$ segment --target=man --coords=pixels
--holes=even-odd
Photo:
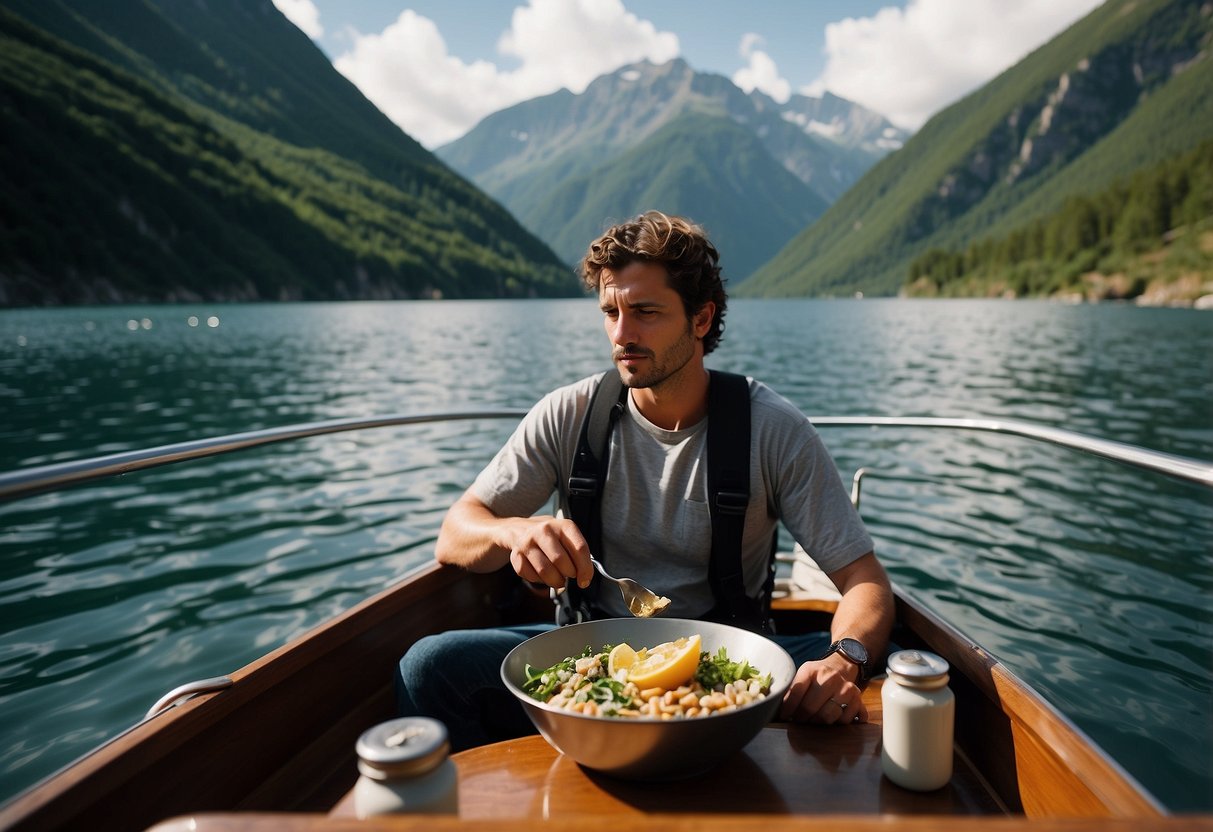
[[[703,359],[720,342],[727,303],[715,249],[701,229],[682,218],[651,212],[612,228],[592,244],[580,267],[585,286],[597,293],[614,363],[626,390],[626,408],[611,430],[608,472],[601,496],[601,545],[612,574],[630,576],[672,600],[667,616],[703,618],[719,606],[707,577],[712,535],[707,489],[706,442],[710,378]],[[892,592],[872,544],[815,429],[797,409],[761,383],[748,381],[751,419],[750,485],[741,550],[745,596],[762,599],[774,532],[781,521],[842,592],[829,637],[776,637],[800,665],[779,712],[780,719],[835,724],[867,720],[860,689],[873,660],[884,652],[892,622]],[[588,588],[594,575],[586,535],[569,516],[567,482],[580,430],[600,374],[552,392],[534,407],[508,442],[446,516],[436,546],[437,560],[482,573],[510,566],[522,579],[561,590],[569,582]],[[446,722],[456,749],[526,732],[531,728],[498,679],[500,662],[511,648],[542,629],[526,628],[455,632],[422,639],[402,660],[397,681],[401,713],[432,715]],[[600,594],[598,615],[628,616],[616,592]],[[563,516],[533,515],[558,491]],[[827,653],[831,640],[844,646]]]

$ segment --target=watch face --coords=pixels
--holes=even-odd
[[[854,662],[865,666],[869,659],[868,653],[862,643],[855,639],[849,638],[844,638],[839,640],[838,645],[839,652],[841,652],[849,659]]]

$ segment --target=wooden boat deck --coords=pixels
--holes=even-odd
[[[466,830],[658,823],[664,830],[801,829],[898,830],[1213,829],[1213,818],[1172,818],[1079,731],[993,658],[932,614],[899,594],[895,640],[901,647],[925,647],[943,655],[954,668],[951,684],[957,696],[956,766],[952,783],[937,793],[919,794],[900,789],[881,777],[879,681],[865,692],[871,723],[839,727],[772,724],[732,762],[700,778],[671,784],[632,784],[589,772],[560,756],[538,736],[461,752],[454,758],[461,775],[461,818],[395,816],[366,823],[350,816],[348,794],[357,776],[352,746],[363,729],[392,716],[390,683],[384,671],[414,638],[447,627],[489,626],[537,613],[525,602],[502,605],[502,596],[519,587],[507,574],[477,576],[433,565],[287,646],[232,674],[235,684],[222,692],[197,696],[105,745],[67,771],[0,809],[0,829],[90,828],[99,817],[107,828],[173,830],[302,830],[387,829]],[[783,632],[822,628],[833,610],[832,602],[790,594],[778,599],[777,623]]]

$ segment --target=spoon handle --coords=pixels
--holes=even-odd
[[[618,583],[619,581],[608,574],[600,562],[595,558],[591,556],[591,563],[602,576],[607,579]]]

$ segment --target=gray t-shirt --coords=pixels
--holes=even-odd
[[[644,419],[629,395],[628,407],[611,433],[608,470],[601,504],[604,561],[612,575],[630,577],[672,600],[666,616],[695,618],[709,611],[715,603],[707,578],[711,544],[706,455],[707,419],[684,429],[669,432]],[[752,411],[750,492],[743,543],[743,568],[748,595],[758,597],[766,579],[772,536],[779,521],[827,574],[874,550],[873,542],[853,506],[831,458],[814,427],[797,408],[762,383],[749,378]],[[582,423],[601,373],[553,391],[538,402],[472,486],[471,492],[498,516],[530,516],[546,505],[554,492],[559,494],[559,512],[568,517],[567,482]],[[629,615],[618,592],[602,592],[598,598],[610,615]]]

